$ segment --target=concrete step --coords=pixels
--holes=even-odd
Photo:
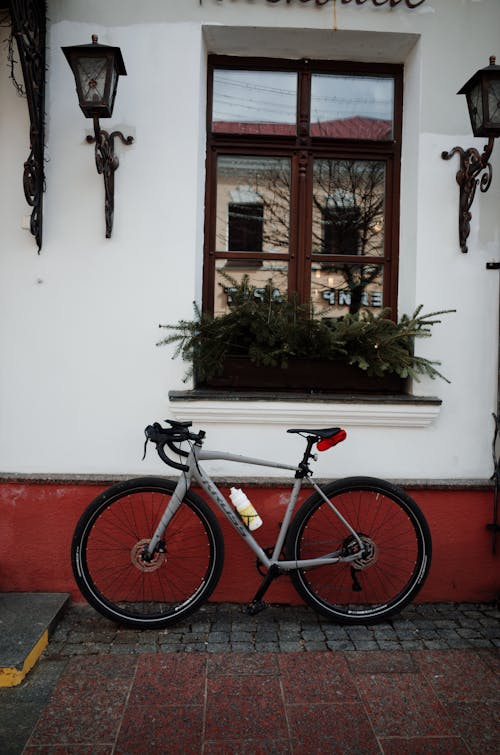
[[[0,687],[10,687],[20,684],[46,648],[59,617],[70,596],[66,593],[0,593]]]

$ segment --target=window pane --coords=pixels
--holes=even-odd
[[[383,307],[383,265],[363,264],[313,263],[311,282],[311,296],[315,311],[325,317],[336,317],[344,315],[349,312],[353,314],[364,308],[377,312]]]
[[[238,252],[287,253],[289,245],[290,203],[290,163],[289,159],[237,156],[223,156],[218,158],[217,165],[216,252]]]
[[[231,251],[262,251],[263,239],[263,202],[231,202],[228,206],[228,246]]]
[[[297,74],[292,72],[253,71],[225,70],[214,70],[213,91],[212,131],[216,132],[250,134],[294,135],[296,131],[297,87]]]
[[[253,295],[257,298],[262,297],[266,286],[271,285],[272,295],[278,298],[287,296],[288,286],[288,263],[276,260],[257,261],[257,266],[255,260],[238,260],[237,268],[234,267],[234,260],[218,259],[216,265],[216,282],[214,296],[214,312],[215,316],[223,314],[229,310],[232,301],[231,294],[235,286],[239,285],[246,274],[249,279],[249,285],[256,288]]]
[[[312,74],[311,110],[311,135],[338,138],[381,140],[392,140],[393,134],[394,80],[390,77]]]
[[[372,160],[314,160],[313,182],[312,254],[384,256],[384,223],[386,168],[385,162]]]

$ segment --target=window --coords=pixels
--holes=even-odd
[[[349,254],[354,255],[358,254],[360,246],[360,221],[361,213],[358,207],[354,206],[349,207],[332,205],[328,202],[321,210],[322,214],[323,233],[322,246],[321,252],[325,254]]]
[[[255,286],[265,286],[271,279],[278,296],[294,291],[302,302],[312,300],[316,310],[324,316],[339,316],[366,307],[378,310],[387,305],[396,315],[402,94],[402,66],[302,61],[254,60],[214,56],[209,59],[208,140],[204,282],[204,308],[217,314],[226,311],[231,298],[227,280],[228,273],[237,281],[246,273]]]
[[[233,203],[228,204],[228,219],[229,249],[236,251],[262,251],[262,243],[263,205],[260,203]]]

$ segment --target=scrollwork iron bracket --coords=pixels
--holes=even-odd
[[[103,175],[105,194],[105,208],[106,238],[110,238],[112,234],[114,211],[114,174],[119,165],[119,160],[114,150],[114,139],[119,138],[124,145],[131,145],[134,141],[132,136],[125,137],[122,132],[118,131],[109,132],[100,128],[98,119],[94,117],[94,136],[90,135],[86,137],[87,143],[95,145],[95,159],[97,172]]]
[[[460,167],[456,174],[456,180],[460,187],[459,208],[459,237],[461,252],[468,253],[467,240],[470,233],[470,223],[472,215],[470,210],[473,202],[478,184],[483,193],[487,191],[491,184],[492,178],[492,168],[489,162],[492,152],[495,138],[490,137],[481,154],[476,148],[464,149],[460,147],[455,147],[449,152],[443,151],[441,155],[442,159],[448,160],[458,153],[460,157]]]
[[[23,187],[27,203],[32,209],[30,224],[30,231],[35,238],[40,252],[42,244],[42,224],[44,181],[44,118],[45,96],[45,68],[46,4],[45,0],[11,0],[9,5],[13,31],[19,53],[25,88],[30,121],[30,152],[24,164]]]
[[[497,442],[500,430],[500,418],[497,414],[493,414],[494,424],[494,433],[492,446],[492,450],[494,470],[492,477],[494,481],[493,519],[492,523],[486,525],[486,529],[492,532],[492,553],[495,555],[497,551],[497,535],[500,531],[500,526],[498,518],[498,504],[500,485],[500,457],[497,452]]]

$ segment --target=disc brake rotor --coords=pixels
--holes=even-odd
[[[357,570],[363,570],[372,566],[377,562],[379,554],[378,546],[376,544],[369,536],[359,533],[358,536],[363,544],[364,550],[362,555],[358,558],[350,562],[351,567]],[[343,552],[346,554],[351,554],[356,553],[359,549],[359,545],[353,535],[344,544]]]
[[[150,572],[155,571],[161,567],[165,561],[167,555],[163,552],[155,551],[150,561],[146,561],[143,557],[144,548],[149,544],[149,539],[142,539],[134,545],[131,551],[131,562],[139,571],[146,572]]]

